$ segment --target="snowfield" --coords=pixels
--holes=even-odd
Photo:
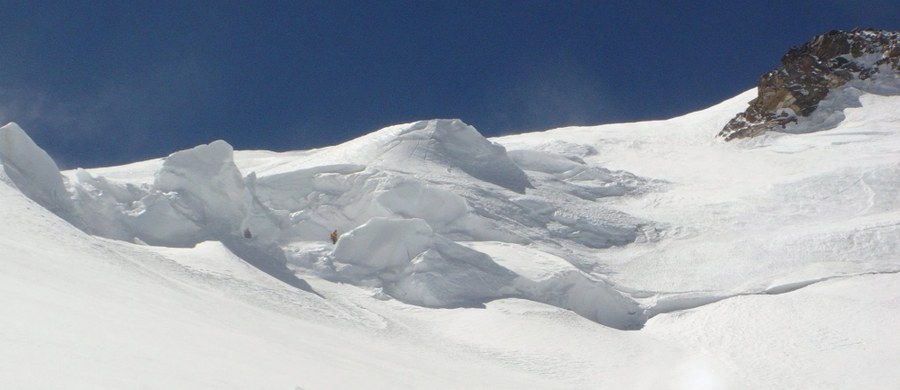
[[[237,151],[221,139],[159,159],[121,166],[60,172],[54,161],[14,123],[0,128],[0,368],[0,387],[17,389],[172,388],[196,389],[473,388],[633,388],[637,389],[894,388],[900,381],[900,134],[900,97],[846,89],[831,101],[853,98],[854,104],[837,113],[829,106],[828,130],[805,132],[824,120],[812,117],[802,134],[776,134],[726,143],[714,135],[756,95],[754,89],[708,109],[668,120],[559,129],[487,139],[460,120],[430,120],[392,126],[337,146],[295,152]],[[333,229],[341,234],[335,245],[328,238]]]

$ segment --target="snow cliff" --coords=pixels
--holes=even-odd
[[[502,266],[487,254],[455,242],[461,240],[509,242],[519,244],[560,240],[576,247],[601,248],[632,243],[645,222],[594,203],[598,198],[621,196],[641,189],[644,181],[633,175],[591,166],[579,158],[549,151],[507,153],[505,148],[482,137],[475,129],[457,120],[433,120],[389,127],[343,145],[322,150],[298,160],[244,176],[235,163],[233,148],[222,140],[174,153],[164,159],[151,180],[128,182],[77,169],[71,177],[63,177],[50,158],[14,125],[7,126],[6,144],[25,144],[37,162],[24,161],[20,154],[3,153],[7,173],[30,195],[86,231],[106,237],[164,247],[192,247],[209,240],[218,241],[244,261],[290,284],[312,291],[286,267],[305,267],[317,277],[374,288],[402,302],[431,307],[472,307],[500,298],[519,297],[568,308],[592,320],[620,328],[638,327],[646,319],[638,303],[573,266],[548,280],[532,280]],[[344,233],[334,249],[315,254],[284,251],[300,243],[323,240],[333,228]],[[552,183],[544,188],[534,188],[527,174]],[[22,174],[17,166],[30,166],[33,170]]]
[[[158,159],[123,166],[62,171],[14,124],[0,128],[0,303],[3,308],[1,365],[0,386],[12,388],[336,388],[795,388],[882,388],[898,382],[896,320],[900,301],[900,97],[859,90],[856,106],[844,108],[833,129],[799,134],[774,133],[737,143],[716,142],[713,136],[756,95],[752,90],[708,109],[669,120],[558,129],[486,140],[460,121],[437,120],[391,126],[342,145],[296,152],[235,151],[223,140]],[[342,234],[334,246],[328,236],[335,228]],[[492,164],[464,161],[478,156]]]
[[[35,144],[31,138],[15,123],[10,123],[0,128],[0,161],[8,179],[24,194],[42,206],[68,220],[74,223],[73,205],[56,164],[46,152]]]

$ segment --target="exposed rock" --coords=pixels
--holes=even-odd
[[[782,59],[780,67],[763,75],[758,81],[758,97],[750,102],[748,109],[731,120],[718,135],[728,140],[758,136],[767,131],[783,131],[790,123],[797,123],[799,118],[810,116],[818,107],[820,102],[833,90],[853,80],[868,80],[880,73],[891,73],[900,74],[900,32],[895,32],[867,29],[848,31],[835,30],[823,35],[816,36],[813,40],[798,47],[791,48]]]

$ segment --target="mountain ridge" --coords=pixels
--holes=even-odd
[[[896,95],[900,93],[900,32],[870,29],[856,29],[848,32],[836,30],[815,37],[810,41],[798,47],[791,48],[782,58],[780,67],[761,76],[758,83],[758,97],[749,103],[747,110],[734,117],[721,131],[718,136],[728,141],[735,139],[754,137],[769,131],[779,131],[792,133],[824,130],[836,126],[840,119],[818,119],[818,123],[807,123],[814,114],[820,117],[835,115],[840,116],[842,109],[858,105],[857,90]]]
[[[337,146],[296,152],[236,151],[225,141],[215,141],[153,160],[116,167],[63,171],[15,125],[0,127],[0,307],[4,307],[2,366],[23,368],[0,373],[0,384],[13,388],[249,388],[631,388],[791,388],[876,387],[899,382],[895,320],[900,309],[900,97],[847,87],[852,103],[827,121],[806,123],[815,131],[797,133],[771,132],[735,143],[714,136],[757,92],[751,90],[712,107],[667,120],[557,129],[488,139],[460,120],[429,120],[391,126]],[[328,237],[335,229],[340,233],[336,245]]]

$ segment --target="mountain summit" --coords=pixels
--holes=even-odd
[[[841,112],[846,107],[858,106],[858,101],[854,97],[861,91],[892,95],[900,93],[900,33],[870,29],[857,29],[848,32],[836,30],[815,37],[809,42],[789,50],[782,59],[780,67],[763,75],[758,82],[758,97],[751,102],[747,110],[734,117],[718,134],[726,140],[754,137],[768,131],[800,133],[831,128],[843,119]]]

